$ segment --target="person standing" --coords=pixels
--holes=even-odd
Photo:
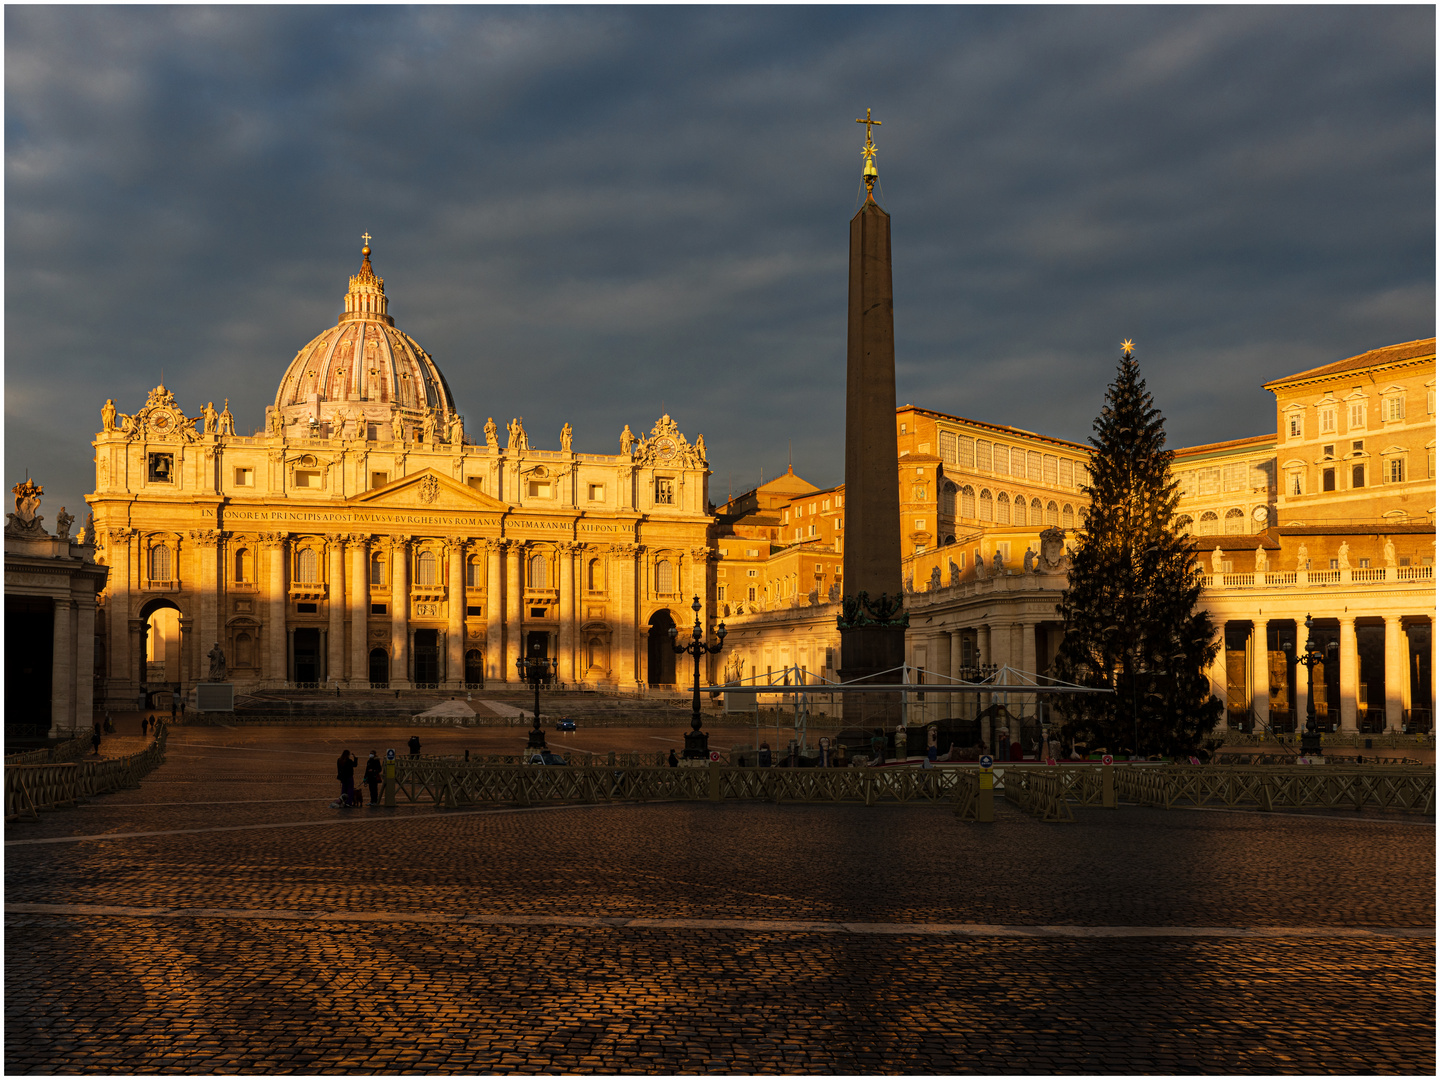
[[[354,792],[354,774],[357,761],[347,748],[342,753],[337,762],[337,777],[341,786],[341,794],[340,805],[347,808],[353,804]]]
[[[382,773],[382,767],[381,762],[376,751],[372,749],[367,760],[363,776],[364,782],[368,785],[370,794],[370,805],[375,806],[379,803],[378,786]]]
[[[678,759],[675,751],[672,747],[668,757],[668,765],[673,768],[678,766]]]
[[[412,735],[408,741],[409,757],[413,759],[420,757],[421,744],[418,735]]]
[[[99,721],[96,721],[93,726],[93,730],[91,742],[94,754],[98,757],[100,752],[101,738],[101,726]]]

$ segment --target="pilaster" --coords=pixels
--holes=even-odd
[[[505,543],[502,553],[504,564],[505,587],[504,608],[504,658],[502,676],[506,682],[514,682],[518,677],[516,670],[516,661],[522,654],[522,612],[521,565],[523,561],[523,550],[515,541]]]
[[[1251,686],[1251,706],[1256,728],[1261,730],[1270,723],[1269,694],[1268,622],[1258,617],[1253,623],[1249,646]]]
[[[410,607],[409,582],[410,569],[411,537],[402,535],[390,537],[393,556],[391,560],[392,581],[391,596],[391,645],[390,684],[392,688],[408,689],[410,685],[409,640],[408,616]]]
[[[329,558],[327,590],[328,608],[328,629],[326,649],[327,667],[326,680],[337,685],[344,679],[344,627],[346,607],[345,600],[345,536],[327,537],[327,550]]]
[[[503,638],[503,564],[505,548],[508,542],[503,540],[491,540],[486,545],[486,638],[484,650],[487,682],[505,682]]]
[[[369,689],[368,655],[369,651],[367,627],[370,603],[369,544],[371,537],[367,534],[353,534],[345,538],[350,545],[351,563],[350,586],[348,593],[351,623],[350,638],[350,667],[348,685],[357,689]]]
[[[262,533],[259,538],[268,563],[266,604],[265,645],[263,679],[271,686],[283,686],[289,679],[287,620],[287,533]]]
[[[1385,616],[1384,623],[1385,731],[1390,732],[1399,732],[1402,726],[1404,705],[1403,688],[1406,672],[1406,640],[1400,616]]]
[[[464,689],[464,662],[466,595],[464,566],[465,556],[465,540],[458,538],[449,538],[445,541],[449,559],[447,590],[447,624],[445,681],[448,688]]]
[[[557,645],[559,667],[558,674],[561,682],[572,685],[576,680],[575,647],[576,636],[575,617],[575,567],[576,555],[582,546],[572,541],[559,544],[559,561],[560,621]]]

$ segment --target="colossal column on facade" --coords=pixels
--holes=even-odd
[[[410,536],[390,536],[392,556],[391,621],[391,658],[390,681],[393,688],[407,689],[410,682],[408,629],[408,616],[410,604],[409,587]]]
[[[1228,673],[1224,643],[1224,626],[1219,626],[1220,648],[1215,658],[1211,663],[1208,673],[1211,685],[1212,694],[1219,698],[1222,703],[1222,712],[1215,729],[1218,732],[1228,731]]]
[[[338,685],[344,678],[344,627],[345,605],[344,536],[332,536],[327,539],[329,558],[329,579],[327,585],[329,619],[327,653],[327,679]]]
[[[190,536],[195,545],[197,567],[196,586],[198,597],[198,622],[199,644],[202,652],[208,652],[209,648],[220,641],[220,619],[222,548],[222,534],[215,530],[191,530]]]
[[[1340,626],[1339,652],[1340,678],[1340,732],[1354,732],[1358,731],[1357,718],[1357,642],[1354,616],[1342,615],[1339,620]]]
[[[353,534],[345,538],[350,545],[351,559],[351,583],[348,595],[351,624],[349,685],[355,688],[368,688],[368,639],[369,589],[370,585],[368,549],[370,538],[369,534]]]
[[[487,558],[486,603],[486,638],[484,651],[487,681],[505,682],[502,615],[503,591],[503,557],[507,541],[491,539],[486,546]]]
[[[1406,672],[1406,640],[1400,616],[1385,616],[1384,624],[1385,731],[1398,733],[1402,727],[1404,703],[1403,689]]]
[[[265,551],[268,565],[267,616],[265,630],[266,645],[263,678],[273,685],[283,686],[288,679],[287,661],[288,641],[286,622],[287,604],[286,585],[287,533],[261,533],[260,540]]]
[[[517,680],[516,661],[522,655],[521,610],[521,566],[524,556],[523,548],[512,542],[506,545],[503,551],[505,570],[504,662],[502,674],[505,681],[510,682]]]
[[[113,686],[118,679],[121,688],[127,693],[138,688],[130,686],[137,677],[138,665],[134,662],[135,650],[134,640],[138,638],[138,631],[131,631],[131,596],[137,591],[131,572],[132,564],[131,543],[136,531],[131,529],[111,529],[107,554],[109,573],[106,592],[106,611],[109,622],[109,641],[110,655],[107,676]]]
[[[635,545],[612,545],[614,594],[616,598],[614,633],[614,658],[617,684],[622,687],[633,685],[636,680],[636,640],[639,629],[638,624],[636,569],[636,558],[641,549]]]
[[[446,543],[449,559],[449,576],[447,586],[447,633],[446,682],[451,688],[464,689],[464,660],[466,600],[464,567],[465,541],[459,538],[447,538]]]
[[[560,601],[560,621],[558,637],[559,679],[566,684],[575,682],[575,587],[574,572],[576,553],[582,548],[578,543],[568,542],[559,545],[560,572],[559,577]]]

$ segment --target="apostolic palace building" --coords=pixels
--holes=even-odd
[[[613,688],[674,681],[674,655],[666,632],[674,620],[688,626],[691,595],[707,596],[708,465],[701,436],[692,444],[668,415],[638,438],[625,426],[617,455],[575,452],[568,423],[551,449],[534,448],[520,418],[468,431],[435,360],[411,337],[396,328],[367,244],[338,322],[303,346],[285,370],[261,432],[237,435],[230,411],[207,406],[192,419],[162,385],[130,416],[106,402],[95,446],[94,541],[109,572],[98,623],[104,700],[133,703],[140,694],[206,680],[221,651],[234,688],[462,688],[515,680],[520,655],[557,657],[560,681]]]

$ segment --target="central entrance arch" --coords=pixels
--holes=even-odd
[[[155,708],[155,694],[168,693],[180,687],[183,678],[181,657],[183,644],[180,621],[184,613],[174,601],[164,596],[151,599],[140,608],[137,617],[141,624],[138,657],[137,681],[144,695],[143,709]]]
[[[649,621],[647,668],[647,683],[652,686],[675,684],[676,679],[676,654],[672,646],[670,632],[676,625],[673,617],[667,609],[661,609],[653,614]]]

